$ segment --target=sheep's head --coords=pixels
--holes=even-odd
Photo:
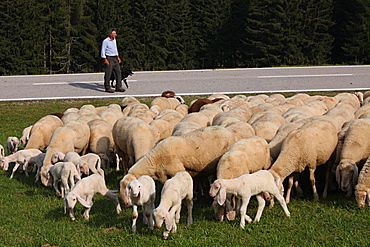
[[[80,171],[84,173],[85,175],[89,175],[89,167],[87,162],[85,161],[81,161],[79,164]]]
[[[69,208],[69,209],[73,209],[74,208],[77,201],[77,194],[73,192],[69,192],[65,198],[65,201]]]
[[[8,169],[8,165],[6,161],[6,158],[4,157],[0,157],[0,168],[3,168],[3,170],[7,170]]]
[[[157,228],[160,228],[164,222],[166,223],[170,221],[169,217],[169,213],[165,210],[161,208],[157,208],[153,210],[154,221]]]
[[[367,195],[367,191],[360,190],[356,190],[355,193],[356,200],[358,204],[358,205],[360,208],[364,208],[366,201]]]
[[[219,205],[216,199],[216,197],[212,205],[214,210],[216,220],[220,222],[222,222],[224,217],[225,211],[225,207],[223,205]]]
[[[132,203],[128,195],[126,195],[126,186],[133,180],[137,179],[134,175],[130,174],[126,174],[120,182],[120,194],[123,201],[127,208],[128,207],[132,205]]]
[[[341,160],[339,164],[336,169],[336,179],[342,191],[348,191],[351,187],[351,183],[353,184],[357,184],[358,172],[358,168],[355,162],[351,160],[345,159],[346,160]]]
[[[214,183],[212,183],[210,187],[209,194],[212,197],[218,196],[216,198],[219,205],[223,205],[225,203],[226,199],[226,188],[223,184],[222,182],[223,180],[221,179],[217,179],[219,180],[214,181]]]

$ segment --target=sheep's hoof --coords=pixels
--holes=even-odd
[[[75,221],[75,217],[71,217],[71,220],[74,221]]]

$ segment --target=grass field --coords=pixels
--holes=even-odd
[[[159,229],[149,230],[139,220],[137,234],[131,233],[131,220],[132,208],[124,208],[122,202],[123,211],[120,215],[116,215],[113,202],[99,195],[94,196],[95,202],[90,213],[90,220],[86,221],[82,218],[83,207],[78,203],[75,211],[76,221],[72,222],[67,215],[63,213],[63,200],[57,197],[54,190],[47,189],[40,184],[34,182],[34,174],[27,178],[23,173],[17,172],[13,179],[9,179],[12,168],[12,164],[8,171],[0,171],[0,246],[135,246],[366,246],[370,245],[370,208],[358,209],[354,197],[346,198],[342,192],[331,192],[327,199],[314,202],[310,190],[306,188],[304,196],[294,196],[288,206],[291,213],[291,218],[286,217],[280,205],[276,204],[274,208],[270,209],[266,207],[260,222],[247,225],[244,230],[239,227],[239,217],[234,221],[215,222],[214,218],[211,198],[198,196],[194,202],[193,218],[195,222],[190,226],[186,226],[186,210],[183,210],[177,233],[171,234],[168,240],[162,240],[163,227]],[[20,137],[23,129],[49,113],[62,112],[71,107],[80,107],[85,104],[92,104],[96,106],[107,105],[111,103],[120,103],[119,98],[110,100],[72,101],[53,101],[0,103],[0,142],[4,147],[7,136],[15,136]],[[119,181],[123,176],[122,171],[111,170],[107,175],[106,181],[109,189],[119,190]],[[247,213],[254,219],[257,208],[257,201],[253,198],[249,205]],[[157,190],[159,193],[161,185],[157,184]]]

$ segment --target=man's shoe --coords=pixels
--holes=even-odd
[[[114,93],[114,90],[111,88],[107,89],[106,88],[105,92],[112,93]]]
[[[116,91],[119,92],[125,92],[126,90],[124,88],[120,87],[121,88],[116,88]]]

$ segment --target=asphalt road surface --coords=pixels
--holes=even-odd
[[[206,95],[214,93],[235,94],[290,92],[327,91],[357,91],[370,90],[370,65],[363,66],[336,66],[302,67],[256,68],[234,69],[198,70],[156,71],[135,72],[127,79],[130,86],[124,93],[118,92],[112,94],[104,92],[103,81],[104,73],[98,73],[49,75],[25,76],[0,76],[0,101],[14,101],[60,99],[108,98],[129,96],[140,97],[152,97],[161,95],[162,91],[171,90],[180,95]]]

